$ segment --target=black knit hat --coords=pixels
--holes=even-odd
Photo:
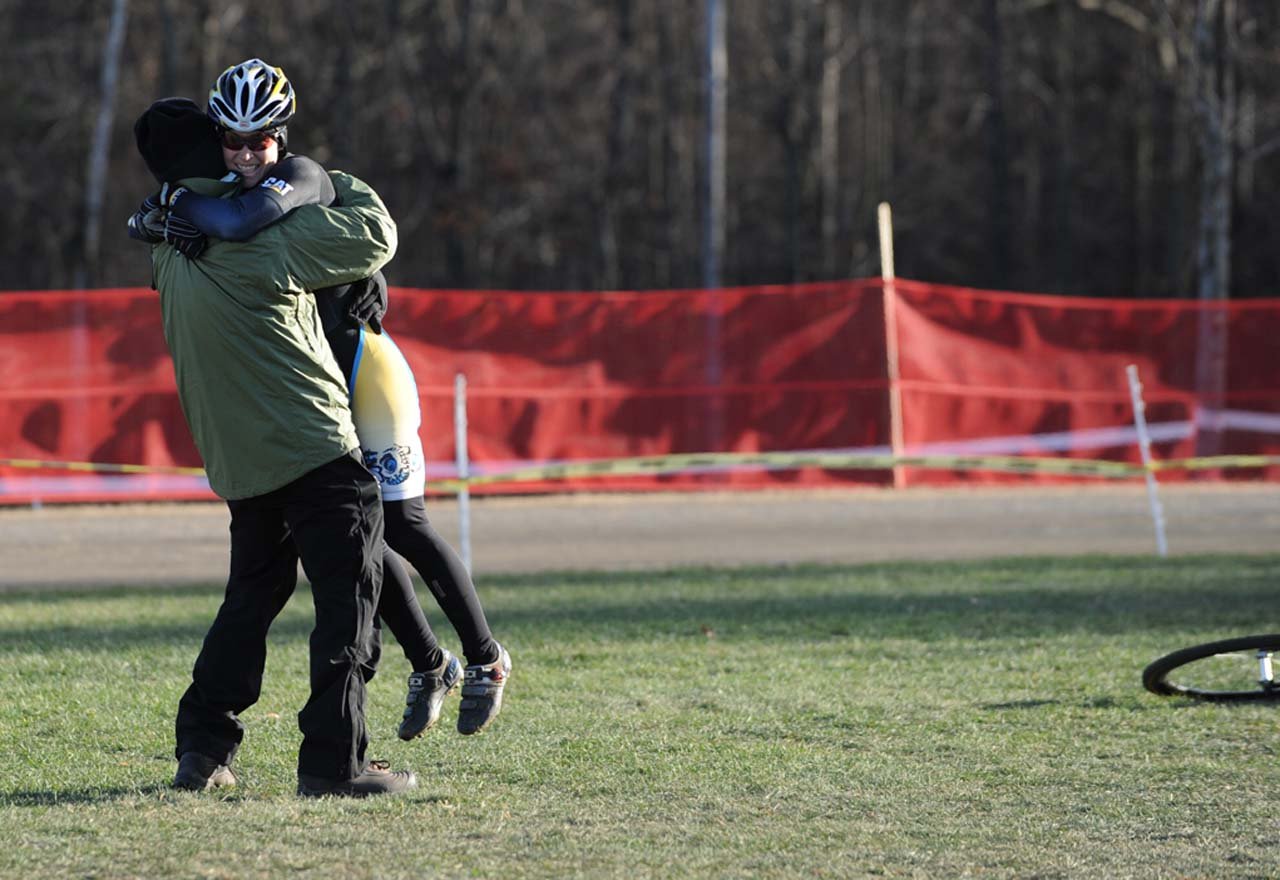
[[[171,182],[187,177],[221,178],[227,171],[213,124],[201,108],[188,98],[172,97],[156,101],[139,117],[134,126],[137,148],[148,168],[158,182]]]

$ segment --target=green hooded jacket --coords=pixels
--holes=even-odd
[[[189,260],[164,243],[152,248],[154,280],[160,296],[166,340],[173,360],[180,402],[214,492],[231,501],[265,494],[359,447],[349,407],[346,384],[324,336],[312,291],[368,277],[392,258],[397,246],[396,226],[376,193],[358,178],[331,171],[340,207],[302,206],[245,242],[211,241],[199,260]],[[231,195],[236,185],[213,180],[187,180],[182,183],[204,194]]]

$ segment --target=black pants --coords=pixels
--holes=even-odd
[[[399,642],[416,672],[437,668],[442,660],[438,642],[420,606],[410,576],[395,556],[400,554],[417,570],[458,635],[468,664],[487,664],[497,660],[501,652],[493,638],[470,575],[457,554],[429,522],[423,497],[383,503],[386,542],[390,549],[384,559],[385,580],[378,613]]]
[[[298,764],[299,773],[330,778],[350,778],[363,770],[368,740],[364,717],[365,684],[377,666],[378,648],[375,614],[381,588],[383,524],[378,487],[372,476],[354,455],[341,457],[268,494],[227,503],[231,512],[231,571],[223,601],[194,666],[192,683],[180,701],[176,724],[177,756],[192,750],[229,764],[243,739],[244,726],[237,716],[259,699],[265,662],[267,630],[295,588],[298,559],[311,583],[316,618],[310,641],[310,697],[298,716],[303,737]]]

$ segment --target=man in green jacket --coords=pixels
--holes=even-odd
[[[165,336],[174,362],[180,401],[214,491],[227,501],[231,514],[231,567],[225,597],[195,663],[192,683],[181,700],[176,725],[177,787],[199,790],[236,783],[230,766],[245,732],[238,715],[259,698],[269,626],[294,589],[299,558],[311,583],[317,621],[311,636],[311,695],[298,717],[303,737],[298,760],[299,794],[360,796],[401,791],[416,785],[415,775],[366,760],[365,683],[376,665],[378,645],[374,625],[381,580],[382,516],[377,482],[361,463],[344,380],[325,341],[312,290],[366,278],[391,259],[397,244],[396,227],[376,194],[358,178],[333,174],[339,207],[304,206],[245,243],[213,241],[194,260],[163,241],[152,248],[154,283],[160,294]],[[224,168],[208,119],[192,101],[167,99],[152,105],[134,125],[139,150],[155,178],[217,196],[235,191],[236,178],[214,179]],[[162,212],[151,218],[153,231],[164,236]]]

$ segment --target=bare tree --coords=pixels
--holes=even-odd
[[[632,94],[635,60],[634,16],[632,0],[616,0],[616,65],[613,84],[610,91],[606,140],[606,155],[599,229],[601,280],[605,289],[615,289],[621,286],[619,243],[620,203],[623,199],[624,163],[633,130]]]
[[[836,277],[838,270],[838,247],[840,195],[840,165],[839,161],[840,139],[840,98],[843,67],[841,49],[844,40],[842,10],[840,0],[823,0],[822,52],[820,106],[820,155],[819,160],[821,188],[821,265],[823,275],[828,278]]]
[[[128,0],[114,0],[103,53],[100,83],[101,93],[91,144],[86,165],[84,243],[82,260],[77,271],[76,287],[83,287],[92,282],[99,257],[104,192],[106,183],[112,124],[114,119],[121,51],[124,41],[128,12]]]
[[[724,0],[704,0],[705,18],[703,25],[705,37],[706,67],[705,71],[706,129],[706,150],[704,164],[704,183],[705,187],[702,284],[707,287],[718,287],[722,282],[722,269],[725,246],[726,174],[726,115],[728,60]]]
[[[1236,17],[1235,0],[1197,0],[1191,30],[1190,68],[1194,84],[1194,104],[1201,155],[1201,203],[1197,249],[1198,296],[1202,301],[1225,300],[1230,282],[1230,230],[1233,188],[1235,117],[1235,76],[1227,47]],[[1225,404],[1228,331],[1225,312],[1207,309],[1200,314],[1196,363],[1197,391],[1203,406],[1220,411]],[[1197,455],[1215,455],[1221,450],[1221,430],[1212,419],[1197,432]]]
[[[1101,295],[1266,295],[1280,288],[1279,225],[1269,198],[1280,175],[1280,5],[1270,0],[789,0],[722,0],[732,90],[724,113],[723,283],[740,284],[875,274],[875,204],[893,202],[900,274],[930,280]],[[145,252],[117,237],[122,220],[154,184],[131,148],[131,121],[156,97],[181,93],[200,100],[219,71],[254,54],[285,67],[300,93],[289,145],[330,166],[357,172],[381,192],[400,224],[404,248],[389,270],[393,282],[416,285],[533,288],[693,286],[704,282],[706,94],[704,2],[627,0],[585,5],[572,0],[348,0],[288,6],[232,0],[138,0],[122,26],[113,117],[100,116],[112,4],[0,0],[0,35],[10,50],[0,57],[0,113],[18,137],[0,141],[0,180],[9,201],[0,221],[0,259],[7,288],[148,283]],[[48,206],[73,205],[74,222]]]
[[[1008,287],[1010,218],[1010,152],[1004,93],[1004,31],[997,0],[985,0],[982,23],[986,39],[986,77],[989,106],[986,116],[989,186],[987,200],[987,270],[984,274],[985,283],[998,287]]]
[[[1236,18],[1236,0],[1197,0],[1191,30],[1190,74],[1194,83],[1194,108],[1201,154],[1201,206],[1197,252],[1198,296],[1203,300],[1226,298],[1230,281],[1230,242],[1236,126],[1236,95],[1234,65],[1229,47]]]

